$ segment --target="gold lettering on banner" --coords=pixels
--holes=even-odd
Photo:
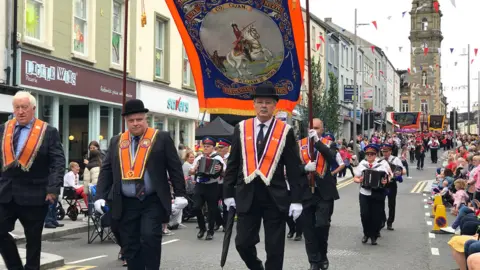
[[[253,10],[252,9],[252,7],[248,5],[242,4],[227,3],[213,8],[211,12],[213,13],[217,13],[225,10],[231,8],[243,9],[249,11]]]
[[[273,3],[274,2],[264,1],[263,4],[263,6],[270,9],[279,12],[277,13],[282,13],[284,12],[284,8],[279,4]]]
[[[185,16],[185,18],[189,21],[193,20],[194,18],[201,14],[202,10],[201,6],[197,4],[196,4],[192,10],[188,12]]]

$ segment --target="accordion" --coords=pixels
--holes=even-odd
[[[383,179],[385,179],[387,175],[386,172],[382,171],[378,171],[370,169],[367,169],[363,171],[363,180],[361,185],[363,188],[376,190],[377,189],[383,189],[384,185],[381,183]]]
[[[221,165],[220,161],[216,159],[204,156],[200,159],[198,164],[199,164],[197,173],[196,175],[199,180],[198,182],[204,182],[208,181],[212,178],[214,179],[219,177],[221,172],[222,171],[216,172],[215,169],[215,165]]]
[[[396,165],[392,163],[388,162],[389,165],[391,170],[394,175],[394,176],[401,175],[402,175],[403,170],[402,167]]]

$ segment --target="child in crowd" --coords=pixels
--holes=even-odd
[[[455,216],[457,214],[459,209],[462,205],[466,205],[469,200],[468,194],[467,194],[465,190],[466,186],[466,181],[462,179],[459,179],[454,182],[454,184],[456,191],[452,196],[454,201],[453,203],[454,209],[453,207],[452,212]]]

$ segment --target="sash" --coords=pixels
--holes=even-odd
[[[310,150],[310,141],[308,137],[307,138],[301,139],[299,142],[300,156],[302,160],[303,163],[306,164],[311,161],[310,153],[309,148]],[[328,167],[325,159],[321,153],[317,151],[316,159],[316,171],[320,177],[324,177]],[[328,145],[329,140],[325,138],[321,138],[321,140],[324,144]]]
[[[148,160],[149,155],[151,151],[151,146],[154,144],[157,133],[157,130],[153,128],[148,128],[142,137],[139,142],[138,148],[136,153],[131,153],[131,137],[129,131],[124,132],[121,136],[119,142],[119,156],[122,181],[140,180],[143,179],[144,174],[145,170],[145,166]]]
[[[259,176],[268,187],[275,171],[279,160],[285,146],[286,136],[291,128],[290,126],[282,121],[275,119],[272,120],[270,133],[266,139],[266,145],[263,154],[259,160],[257,160],[257,147],[255,141],[255,122],[253,118],[242,121],[239,125],[241,144],[243,159],[243,170],[245,183],[250,183],[255,177]]]
[[[16,156],[14,147],[13,146],[13,139],[17,120],[14,118],[6,122],[3,136],[2,147],[3,166],[1,170],[5,171],[10,168],[14,166],[19,165],[23,171],[29,171],[29,170],[33,163],[40,147],[42,144],[45,132],[48,124],[38,119],[35,119],[30,130],[27,140],[18,157]]]

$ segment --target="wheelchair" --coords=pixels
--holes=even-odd
[[[84,200],[81,196],[76,194],[76,191],[74,187],[65,187],[64,186],[62,199],[66,201],[69,206],[67,209],[66,214],[72,221],[76,221],[78,217],[79,214],[84,214],[86,217],[88,214],[88,206],[85,208],[82,207],[79,200]]]

